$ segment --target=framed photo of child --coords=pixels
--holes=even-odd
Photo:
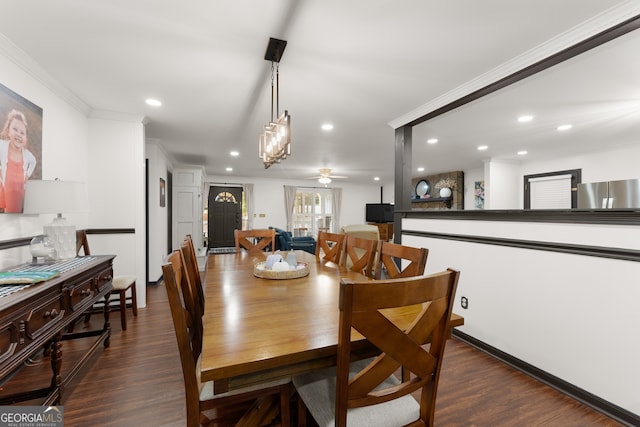
[[[0,83],[0,137],[0,212],[7,213],[22,213],[26,181],[30,179],[42,179],[42,126],[43,112],[42,108],[36,105]]]

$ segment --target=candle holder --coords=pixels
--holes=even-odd
[[[29,249],[32,256],[32,264],[45,264],[55,262],[57,256],[57,252],[53,241],[48,235],[38,235],[31,240]]]

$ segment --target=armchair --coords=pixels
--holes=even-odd
[[[274,229],[276,233],[276,248],[283,251],[294,250],[302,250],[315,255],[316,240],[311,236],[292,237],[291,232],[274,227],[269,227]]]

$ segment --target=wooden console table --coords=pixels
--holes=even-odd
[[[60,404],[64,387],[77,375],[81,368],[101,344],[108,348],[110,339],[109,306],[108,301],[111,293],[113,272],[112,267],[114,255],[78,257],[37,268],[59,271],[59,275],[52,279],[37,284],[23,285],[0,286],[0,377],[3,391],[0,395],[0,405],[7,405],[34,399],[45,398],[43,405],[55,405]],[[51,377],[48,384],[40,388],[34,389],[12,391],[10,378],[24,369],[29,369],[27,362],[43,349],[47,354],[51,364]],[[75,333],[65,333],[66,329],[95,303],[103,299],[104,301],[104,324],[102,329]],[[72,366],[66,367],[62,376],[62,341],[72,339],[96,336],[95,340],[85,354]],[[11,271],[30,270],[36,267],[29,264],[10,269]]]

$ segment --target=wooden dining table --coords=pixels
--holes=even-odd
[[[251,253],[243,251],[233,254],[209,255],[205,276],[205,310],[203,318],[203,347],[201,359],[201,381],[214,381],[214,390],[216,394],[239,388],[284,378],[336,364],[339,310],[338,305],[340,279],[347,278],[358,280],[371,280],[366,277],[330,262],[317,261],[314,255],[301,251],[295,251],[298,262],[305,262],[310,270],[308,276],[291,279],[267,279],[254,276],[254,265],[264,261],[269,253]],[[376,352],[360,335],[356,333],[352,334],[353,347],[365,358]],[[405,309],[385,313],[392,321],[403,322],[405,317],[415,315]],[[449,327],[461,326],[465,319],[453,313]]]

